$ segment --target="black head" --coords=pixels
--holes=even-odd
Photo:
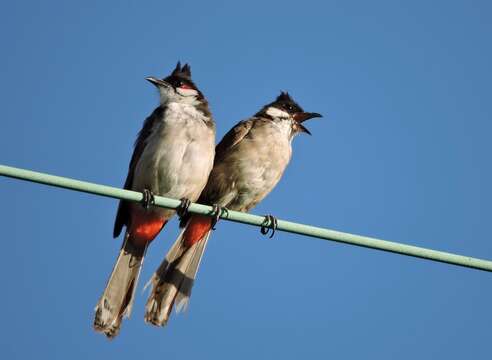
[[[292,98],[287,92],[282,91],[280,95],[277,97],[275,101],[268,105],[275,107],[292,115],[299,112],[303,112],[304,111]]]
[[[296,132],[304,132],[311,135],[308,129],[301,123],[312,118],[322,117],[322,115],[318,113],[305,112],[300,105],[296,103],[290,95],[286,92],[282,91],[275,101],[263,107],[255,116],[260,116],[273,119],[276,118],[291,118],[294,120],[293,127]]]
[[[182,68],[180,62],[178,61],[177,65],[170,75],[162,79],[158,79],[154,77],[149,77],[145,79],[150,82],[159,88],[159,89],[172,87],[177,94],[186,97],[186,96],[195,95],[199,99],[203,99],[203,95],[194,83],[191,78],[191,67],[186,63]]]

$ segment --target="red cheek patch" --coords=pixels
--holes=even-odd
[[[193,89],[190,85],[184,84],[183,84],[179,87],[182,89]]]

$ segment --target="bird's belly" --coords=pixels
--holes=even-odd
[[[177,151],[171,154],[167,153],[160,158],[157,167],[157,178],[155,182],[156,193],[165,196],[179,199],[185,197],[192,201],[196,200],[203,189],[207,180],[213,164],[214,148],[203,143],[192,141],[185,145],[177,146]]]
[[[281,176],[281,173],[274,174],[274,172],[267,169],[263,174],[258,173],[258,176],[245,178],[244,181],[239,180],[236,184],[237,190],[235,198],[231,202],[229,206],[232,210],[244,211],[248,211],[265,198],[272,190],[278,182]]]
[[[265,198],[269,194],[279,181],[290,159],[290,152],[277,151],[274,155],[269,152],[257,153],[256,156],[246,157],[237,164],[238,168],[238,175],[235,179],[234,185],[236,189],[236,195],[229,205],[230,210],[248,211]]]
[[[214,150],[214,143],[213,134],[207,127],[199,128],[194,131],[190,132],[185,129],[168,129],[157,138],[150,140],[136,168],[133,186],[134,190],[141,191],[146,188],[151,190],[154,194],[179,199],[185,197],[195,202],[205,185],[213,164]]]

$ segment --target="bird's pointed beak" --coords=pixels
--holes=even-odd
[[[169,87],[170,85],[170,84],[163,80],[155,78],[156,77],[147,77],[145,79],[157,87]]]
[[[306,133],[312,136],[311,132],[301,123],[309,119],[322,117],[322,115],[318,113],[304,112],[298,112],[293,115],[294,120],[297,122],[296,126],[298,130],[298,131]]]
[[[297,112],[299,113],[295,113],[293,117],[298,123],[301,123],[307,120],[314,118],[318,118],[322,117],[322,115],[318,113],[304,112]]]
[[[307,133],[308,135],[312,135],[310,131],[303,125],[301,123],[297,123],[296,126],[298,131],[301,132]]]

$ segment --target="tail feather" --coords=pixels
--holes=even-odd
[[[134,296],[147,246],[135,246],[129,239],[129,234],[127,233],[115,265],[106,287],[95,309],[94,329],[105,334],[109,338],[115,337],[119,332],[123,317],[129,317],[131,313],[134,300]]]
[[[189,259],[183,259],[182,264],[185,268],[181,270],[182,266],[177,267],[177,269],[182,271],[188,279],[192,279],[192,281],[183,281],[175,299],[176,312],[186,311],[189,301],[191,295],[192,287],[198,271],[199,266],[203,257],[210,235],[211,231],[208,231],[203,239],[199,242],[195,244],[190,248],[188,252],[190,253]]]
[[[211,232],[210,226],[206,231],[200,232],[201,238],[193,241],[187,236],[189,227],[194,224],[190,221],[182,231],[156,272],[155,272],[150,281],[152,285],[152,291],[146,305],[145,321],[157,326],[164,326],[167,322],[174,305],[176,305],[176,312],[183,311],[187,308],[193,284]]]

